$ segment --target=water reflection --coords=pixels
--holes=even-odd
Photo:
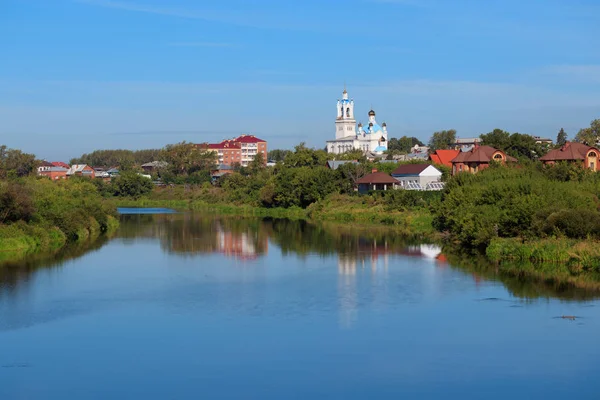
[[[477,285],[490,280],[502,282],[512,294],[523,298],[552,297],[581,300],[596,298],[598,293],[574,288],[569,285],[530,280],[501,274],[498,269],[485,261],[472,255],[457,255],[433,244],[409,242],[388,229],[361,228],[327,224],[316,225],[302,221],[205,216],[191,213],[173,214],[142,214],[121,216],[121,227],[116,236],[126,245],[159,241],[162,252],[179,257],[188,258],[219,254],[235,260],[238,264],[253,263],[268,255],[270,246],[277,248],[284,258],[291,255],[301,259],[314,255],[337,258],[338,288],[343,324],[350,325],[355,318],[357,275],[369,272],[370,283],[378,288],[372,292],[380,296],[381,303],[385,304],[387,276],[392,258],[402,256],[419,260],[419,275],[430,296],[435,296],[442,291],[440,269],[457,268],[471,275]],[[107,240],[100,240],[91,244],[72,247],[56,254],[29,258],[25,260],[4,265],[0,270],[0,291],[12,290],[18,285],[26,285],[32,273],[41,267],[56,268],[66,261],[103,246]]]

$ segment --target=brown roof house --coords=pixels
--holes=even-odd
[[[509,162],[516,162],[516,159],[507,155],[504,151],[496,149],[490,146],[478,146],[477,144],[468,150],[462,150],[452,161],[452,175],[462,172],[476,173],[481,170],[489,167],[491,162],[498,162],[502,163]]]
[[[559,162],[579,163],[582,167],[590,169],[594,171],[598,171],[598,159],[600,154],[600,150],[595,147],[588,146],[584,144],[575,142],[568,142],[560,148],[552,150],[539,159],[546,165],[552,165]]]
[[[373,170],[373,173],[364,176],[356,181],[359,193],[366,193],[371,190],[383,190],[396,189],[397,186],[399,186],[399,182],[394,178],[388,174],[384,172],[377,172],[377,170]]]

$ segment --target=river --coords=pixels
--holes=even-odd
[[[596,399],[600,397],[598,333],[600,329],[599,301],[592,295],[572,290],[557,290],[542,284],[495,276],[451,265],[435,245],[407,243],[386,231],[314,225],[294,221],[207,217],[191,214],[124,214],[118,235],[86,247],[71,248],[52,256],[36,257],[0,266],[0,399],[395,399],[406,398],[433,399]]]

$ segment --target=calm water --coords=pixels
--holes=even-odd
[[[73,248],[50,259],[36,258],[0,268],[0,399],[220,399],[398,399],[402,398],[461,399],[600,399],[599,359],[600,303],[587,293],[549,288],[537,283],[511,280],[448,265],[435,246],[407,244],[383,232],[343,230],[338,227],[317,227],[297,222],[204,218],[186,214],[124,215],[121,229],[116,238],[95,243],[92,248]],[[562,315],[578,315],[576,321],[554,318]]]

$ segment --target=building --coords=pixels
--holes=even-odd
[[[210,171],[211,175],[211,180],[214,184],[215,183],[222,177],[226,175],[230,174],[234,172],[234,168],[232,166],[224,164],[219,164],[219,165]]]
[[[507,155],[502,151],[489,146],[478,146],[477,144],[469,150],[460,152],[452,161],[452,174],[454,175],[461,172],[466,172],[475,173],[488,167],[492,161],[501,163],[510,162],[516,162],[516,159]]]
[[[66,169],[69,169],[70,167],[70,165],[66,163],[62,162],[52,162],[51,164],[54,166],[58,167],[62,167]]]
[[[153,161],[141,165],[141,168],[146,172],[151,172],[149,173],[155,172],[168,166],[168,163],[164,161]]]
[[[341,166],[345,164],[350,164],[357,165],[360,163],[356,160],[330,160],[326,162],[326,167],[332,170],[336,170]]]
[[[232,165],[237,164],[246,167],[253,161],[257,154],[262,154],[263,160],[266,166],[267,160],[267,142],[252,135],[242,135],[234,139],[225,140],[219,143],[211,143],[195,144],[196,148],[205,151],[214,151],[218,157],[218,164]]]
[[[460,150],[437,150],[429,155],[429,160],[430,160],[437,165],[441,165],[452,168],[452,161],[460,152]]]
[[[66,173],[66,177],[79,176],[87,177],[91,178],[95,178],[95,172],[93,168],[87,165],[83,164],[73,164]]]
[[[337,101],[337,116],[335,122],[335,130],[336,128],[335,140],[328,140],[326,146],[329,153],[339,154],[354,150],[373,153],[376,155],[380,155],[387,150],[387,143],[388,139],[387,126],[385,122],[379,125],[376,120],[376,114],[374,110],[370,110],[368,114],[368,124],[364,127],[361,122],[356,126],[356,120],[354,116],[354,101],[348,98],[348,92],[344,88],[342,99]]]
[[[373,170],[373,173],[364,176],[356,181],[357,187],[359,193],[366,193],[371,190],[381,190],[385,191],[390,189],[394,189],[398,186],[398,182],[396,179],[384,172],[377,172],[377,170]]]
[[[56,166],[52,163],[44,161],[38,166],[37,172],[38,176],[43,176],[47,177],[52,180],[57,180],[66,179],[68,169],[58,166]]]
[[[598,171],[599,169],[598,165],[600,150],[596,147],[592,147],[581,143],[573,142],[568,142],[559,149],[555,149],[550,151],[539,159],[546,165],[552,165],[558,162],[564,162],[580,164],[583,168],[588,168],[594,171]]]
[[[534,139],[536,144],[552,145],[553,143],[552,139],[548,138],[544,138],[539,136],[533,136]]]
[[[266,165],[267,159],[267,142],[252,135],[241,135],[233,140],[240,144],[241,150],[241,166],[247,166],[253,161],[257,154],[262,154],[262,159]]]
[[[441,185],[430,185],[432,184],[441,182],[442,172],[430,164],[408,164],[397,167],[390,175],[398,181],[400,188],[416,190],[440,190],[444,187]]]
[[[475,138],[457,138],[454,144],[454,149],[457,150],[467,150],[471,148],[473,146],[480,145],[482,141],[482,139],[477,137]]]

